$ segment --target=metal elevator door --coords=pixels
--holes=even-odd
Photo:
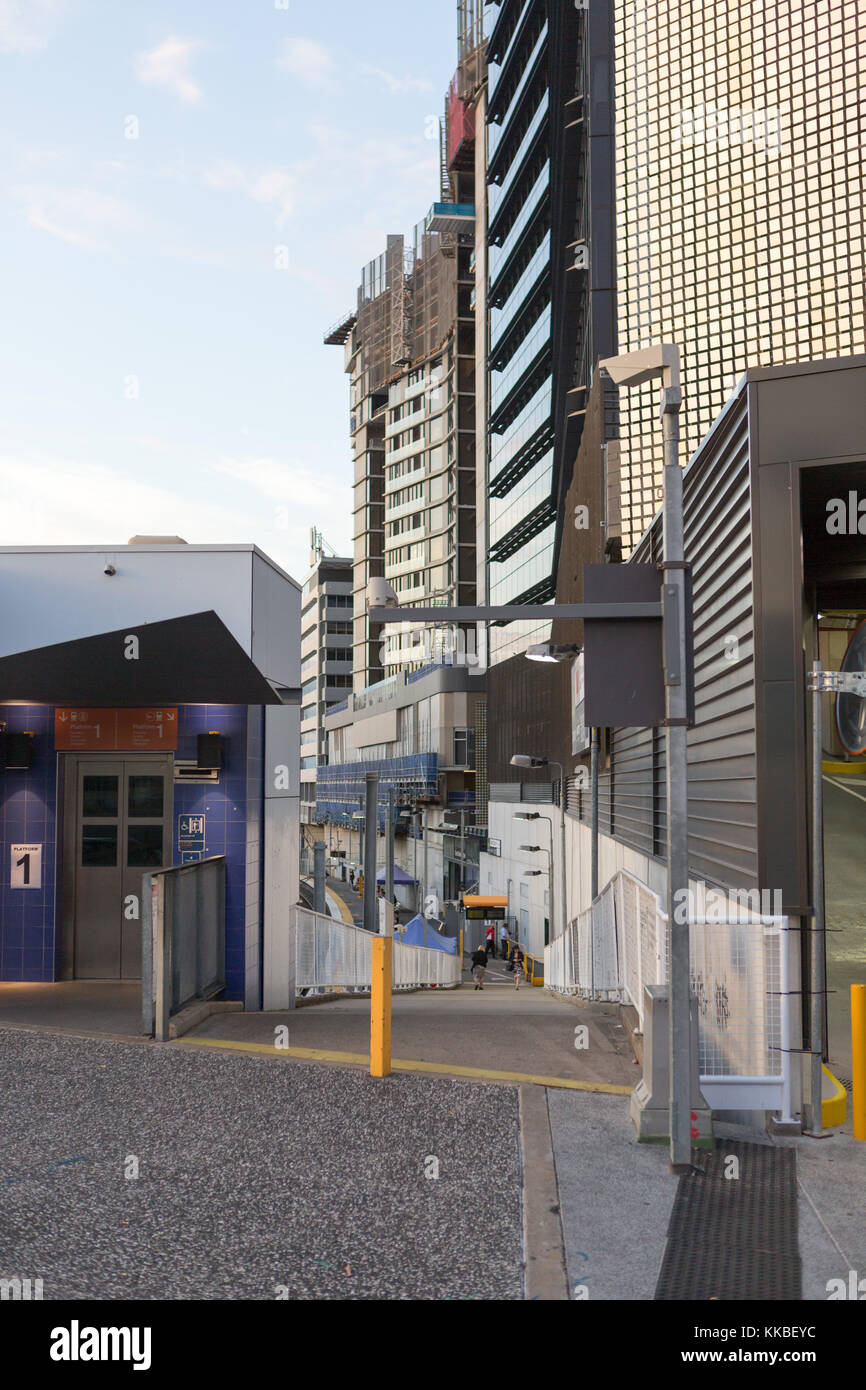
[[[98,756],[77,758],[73,865],[74,881],[74,977],[80,979],[139,979],[141,975],[141,895],[143,874],[168,865],[171,858],[169,827],[172,795],[171,760],[161,756]]]

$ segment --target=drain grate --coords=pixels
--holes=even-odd
[[[655,1294],[655,1300],[800,1300],[802,1296],[797,1219],[796,1150],[722,1139],[713,1154],[701,1155],[701,1171],[680,1178],[669,1227],[663,1261]],[[738,1160],[739,1176],[726,1178],[730,1157]]]

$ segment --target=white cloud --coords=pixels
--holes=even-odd
[[[395,94],[407,94],[411,92],[426,93],[434,90],[433,85],[429,80],[405,76],[400,78],[382,69],[366,63],[361,65],[361,71],[369,75],[379,78],[390,91]]]
[[[132,232],[140,229],[139,215],[132,205],[112,195],[83,188],[62,189],[44,185],[15,186],[9,191],[23,205],[29,224],[62,240],[91,251],[109,250],[110,243],[106,231]]]
[[[269,457],[224,457],[208,465],[207,470],[238,481],[272,501],[300,510],[309,507],[320,511],[326,498],[328,509],[340,509],[347,515],[351,507],[351,491],[349,487],[336,485],[319,471],[315,471],[302,464],[288,463]]]
[[[136,61],[136,74],[141,82],[166,86],[187,103],[196,103],[202,98],[202,90],[189,73],[189,63],[194,52],[203,46],[200,40],[170,37],[154,48],[139,55]]]
[[[283,226],[293,210],[297,179],[289,169],[273,168],[256,173],[252,173],[229,161],[222,161],[204,173],[203,180],[207,186],[219,191],[238,191],[261,204],[275,207],[277,211],[277,226]]]
[[[252,539],[257,521],[239,507],[208,502],[201,497],[182,497],[175,488],[128,475],[117,469],[87,463],[75,458],[24,458],[7,454],[0,456],[0,502],[3,508],[0,535],[4,544],[121,544],[134,534],[182,534],[190,543],[215,541],[240,542]],[[28,489],[21,489],[21,477],[28,477]]]
[[[66,0],[0,0],[0,52],[24,53],[36,51],[46,47],[66,9]]]
[[[288,72],[309,87],[329,86],[336,70],[336,64],[325,46],[315,40],[297,38],[285,40],[280,58],[276,60],[278,67]]]

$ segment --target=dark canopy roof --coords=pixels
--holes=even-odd
[[[213,610],[168,620],[134,625],[111,632],[47,646],[0,658],[0,704],[11,700],[45,704],[120,707],[196,703],[261,705],[299,702],[299,692],[276,686],[263,675]]]

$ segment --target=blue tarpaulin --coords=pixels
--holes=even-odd
[[[415,879],[408,874],[399,866],[395,864],[393,875],[395,885],[409,885],[415,883]],[[382,884],[385,882],[386,872],[384,867],[377,872],[377,883]]]
[[[422,915],[418,914],[408,922],[404,931],[398,935],[405,945],[426,946],[433,949],[438,949],[450,954],[457,954],[457,938],[443,936],[439,929],[441,925],[434,920],[426,920]]]

